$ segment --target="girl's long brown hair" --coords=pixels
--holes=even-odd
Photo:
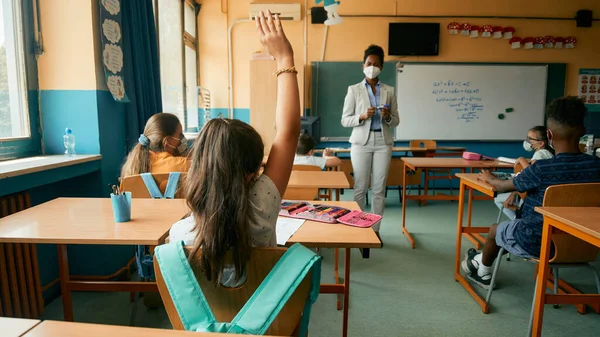
[[[237,282],[244,273],[246,265],[250,257],[251,242],[250,223],[253,216],[250,200],[252,179],[259,170],[264,154],[264,147],[261,137],[250,125],[234,119],[213,119],[205,125],[195,142],[191,156],[191,167],[187,176],[186,188],[187,202],[195,219],[196,238],[189,258],[191,262],[199,261],[206,278],[216,284],[220,281],[225,263],[225,256],[228,251],[232,250]]]
[[[121,171],[121,179],[133,175],[150,172],[150,150],[157,152],[164,151],[163,139],[175,134],[180,123],[179,119],[176,115],[168,113],[159,113],[150,117],[145,126],[144,134],[150,142],[148,146],[144,146],[138,142],[130,152],[127,157]]]

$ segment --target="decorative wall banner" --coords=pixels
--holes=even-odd
[[[122,37],[121,12],[121,0],[100,0],[100,26],[102,45],[102,57],[106,83],[114,99],[118,102],[129,102],[126,92],[124,82]]]
[[[600,69],[579,69],[578,88],[578,95],[585,103],[588,111],[592,111],[596,112],[600,111]]]

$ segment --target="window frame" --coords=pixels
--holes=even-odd
[[[34,9],[31,1],[21,0],[8,0],[19,9],[21,32],[22,55],[24,67],[24,87],[26,91],[24,94],[24,106],[27,110],[29,121],[29,136],[0,139],[0,161],[22,158],[38,155],[42,153],[42,136],[40,130],[39,101],[39,94],[37,78],[37,61],[35,56],[34,17]]]
[[[200,6],[195,0],[169,0],[172,1],[180,1],[181,36],[182,48],[182,69],[182,82],[183,120],[181,121],[184,133],[188,138],[192,138],[198,133],[201,126],[200,118],[198,110],[198,103],[193,111],[188,110],[188,92],[195,92],[195,88],[199,85],[199,74],[198,59],[199,57],[197,48],[198,40],[198,22],[197,22]],[[195,77],[195,83],[191,84],[187,83],[186,60],[186,48],[190,48],[194,51],[195,55],[196,72]],[[186,31],[185,10],[187,5],[194,9],[194,19],[195,37]],[[154,0],[155,21],[157,29],[157,40],[159,52],[161,47],[160,40],[160,12],[159,0]],[[197,117],[197,126],[192,126],[198,129],[192,130],[188,125],[188,114],[195,113]],[[189,90],[191,86],[194,90]]]

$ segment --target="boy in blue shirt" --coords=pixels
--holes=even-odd
[[[499,192],[508,192],[513,191],[528,192],[521,209],[521,217],[514,220],[491,226],[482,253],[478,253],[475,249],[470,249],[461,265],[470,280],[486,289],[490,286],[492,267],[501,247],[508,252],[519,256],[535,258],[539,257],[543,222],[543,216],[533,209],[542,205],[546,188],[553,185],[600,182],[600,158],[581,153],[579,149],[579,140],[585,133],[584,121],[586,108],[582,100],[576,97],[566,97],[555,100],[546,108],[547,132],[550,146],[554,148],[556,153],[554,158],[541,161],[537,161],[510,180],[500,180],[487,171],[481,173],[479,179],[490,184]]]

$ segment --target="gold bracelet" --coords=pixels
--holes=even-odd
[[[285,73],[289,73],[298,74],[298,72],[295,67],[296,66],[291,66],[293,67],[281,69],[277,70],[274,74],[275,76],[279,76],[281,74]]]

